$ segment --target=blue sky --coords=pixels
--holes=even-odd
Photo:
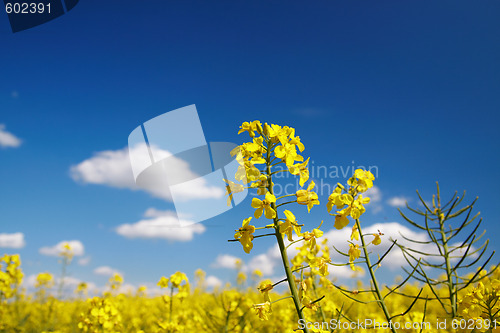
[[[128,284],[155,283],[161,276],[184,270],[191,278],[196,267],[223,281],[234,281],[234,270],[213,267],[218,255],[242,257],[247,263],[264,259],[273,242],[256,242],[252,255],[246,255],[239,244],[227,242],[242,220],[252,214],[250,199],[229,212],[212,219],[187,242],[161,239],[130,239],[115,232],[118,226],[140,222],[148,209],[173,210],[173,204],[144,192],[108,185],[76,181],[71,168],[106,151],[121,157],[125,150],[129,133],[143,122],[171,110],[196,103],[207,141],[243,142],[248,137],[236,134],[241,122],[255,119],[295,127],[315,165],[335,166],[370,165],[378,167],[377,200],[363,218],[366,225],[395,222],[404,224],[389,200],[404,197],[416,205],[416,188],[428,199],[435,191],[435,181],[439,181],[445,198],[466,189],[469,201],[479,195],[478,207],[489,235],[499,232],[496,170],[499,164],[500,50],[499,2],[493,1],[424,1],[409,3],[396,1],[354,3],[350,1],[229,2],[173,1],[124,2],[119,7],[106,3],[81,2],[73,10],[52,22],[15,34],[11,33],[6,15],[0,15],[0,39],[1,43],[0,116],[1,131],[22,140],[0,148],[0,234],[23,233],[25,244],[21,249],[1,248],[1,252],[21,253],[26,276],[44,271],[59,272],[57,259],[40,253],[40,248],[53,246],[64,240],[79,240],[85,251],[70,267],[71,276],[103,286],[106,278],[93,270],[106,265],[123,273]],[[306,215],[304,207],[295,208],[310,229],[324,219],[323,229],[331,230],[333,223],[323,206]],[[90,258],[86,266],[76,263],[80,258]],[[278,266],[269,276],[281,276]],[[499,250],[494,241],[490,249]]]

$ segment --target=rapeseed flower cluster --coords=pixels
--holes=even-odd
[[[278,245],[286,278],[274,284],[268,281],[263,282],[258,288],[264,295],[264,303],[255,304],[254,309],[260,319],[266,320],[273,311],[273,304],[282,299],[271,301],[268,292],[270,287],[286,281],[293,302],[298,319],[304,320],[304,309],[317,310],[323,297],[307,292],[308,279],[314,280],[314,275],[323,278],[329,274],[328,268],[332,264],[328,247],[324,246],[322,251],[317,243],[324,233],[321,229],[323,222],[311,230],[303,230],[306,224],[299,222],[289,206],[285,209],[280,209],[281,206],[295,203],[306,206],[309,214],[314,206],[320,205],[318,194],[314,191],[315,187],[314,181],[309,182],[308,158],[303,157],[305,146],[293,127],[263,123],[257,120],[241,124],[238,134],[248,133],[251,141],[243,143],[231,152],[240,165],[234,177],[240,184],[227,180],[228,204],[233,194],[248,189],[257,189],[257,197],[252,199],[251,207],[255,209],[253,217],[259,220],[263,215],[269,222],[251,224],[252,217],[245,218],[234,236],[234,241],[239,241],[247,254],[254,248],[254,242],[258,237],[275,236]],[[365,206],[370,199],[362,195],[373,186],[374,175],[367,171],[358,169],[348,181],[348,190],[339,184],[328,199],[327,208],[329,212],[336,206],[337,211],[333,223],[336,229],[341,229],[349,224],[349,216],[357,221],[365,211]],[[273,176],[281,172],[287,172],[294,176],[298,176],[300,188],[293,194],[275,196]],[[351,243],[348,255],[350,265],[354,269],[354,261],[361,256],[360,245]],[[290,262],[287,252],[289,246],[299,242],[304,242],[298,248],[299,252]],[[353,231],[351,239],[359,239],[358,225]],[[381,243],[380,234],[376,235],[372,244],[377,245]],[[267,229],[268,233],[263,234],[259,231]],[[308,278],[303,277],[306,273],[312,275]]]
[[[23,274],[20,268],[21,264],[20,255],[4,255],[0,260],[0,300],[3,301],[13,297],[18,287],[21,283],[23,279]]]

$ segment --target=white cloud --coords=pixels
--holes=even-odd
[[[134,285],[129,283],[124,283],[118,288],[118,292],[121,293],[134,293],[137,289],[138,288]]]
[[[262,274],[267,276],[274,274],[274,270],[279,262],[274,258],[276,257],[269,252],[274,251],[274,247],[266,253],[258,255],[253,257],[245,267],[245,271],[250,273],[256,270],[261,270]]]
[[[366,209],[371,209],[371,210],[374,214],[380,212],[382,209],[381,201],[382,199],[382,193],[379,187],[375,186],[372,187],[365,192],[363,196],[366,196],[370,198],[370,203],[364,207],[368,208]]]
[[[122,189],[139,190],[143,190],[155,197],[169,201],[173,201],[169,188],[169,184],[164,174],[152,175],[148,176],[140,188],[134,180],[128,148],[119,150],[111,150],[99,152],[92,157],[70,168],[70,173],[73,180],[83,183],[98,184]],[[205,180],[201,178],[195,173],[191,171],[189,163],[177,157],[170,157],[168,177],[174,184],[181,180],[191,179],[195,179],[187,185],[182,187],[183,193],[179,193],[180,199],[188,200],[193,199],[220,198],[224,196],[224,191],[218,187],[208,186]],[[150,159],[149,155],[143,155],[148,150],[139,145],[130,152],[135,159],[148,160]],[[168,157],[172,155],[167,151],[151,146],[154,156]],[[162,172],[159,167],[157,172]]]
[[[377,255],[383,255],[388,249],[392,243],[390,239],[397,240],[397,244],[409,247],[415,250],[435,255],[439,254],[439,251],[435,244],[425,244],[413,243],[403,238],[401,234],[407,238],[415,241],[426,242],[430,240],[426,232],[416,231],[396,222],[378,223],[369,226],[363,227],[363,234],[373,234],[379,231],[383,233],[381,244],[377,246],[369,245],[370,250],[375,259]],[[328,246],[334,246],[342,252],[348,252],[348,244],[347,240],[350,239],[351,228],[347,227],[341,230],[332,230],[324,234],[324,237],[328,238]],[[393,269],[403,266],[407,267],[407,263],[400,249],[395,245],[382,262],[382,266]],[[331,252],[332,260],[336,262],[342,262],[343,257],[334,250]],[[436,263],[440,261],[440,257],[427,256],[426,260]],[[454,256],[462,255],[465,251],[467,244],[463,249],[458,249],[454,252]],[[461,243],[449,244],[449,250],[460,247]],[[374,237],[370,235],[366,236],[367,242],[371,242]],[[421,255],[417,253],[412,254],[418,259]],[[474,259],[478,254],[467,256]],[[456,258],[452,258],[452,263],[459,260]],[[475,249],[473,245],[469,252],[473,252]],[[337,273],[337,268],[331,272]]]
[[[88,290],[90,291],[96,288],[95,284],[91,282],[87,282],[77,278],[68,276],[64,278],[64,286],[73,290],[82,282],[86,282]],[[55,283],[56,281],[56,285],[60,283],[60,278],[56,278]]]
[[[259,254],[251,258],[248,264],[244,265],[243,270],[249,274],[256,270],[260,270],[264,276],[269,276],[275,274],[275,268],[280,265],[282,261],[280,252],[278,244],[276,244],[269,248],[265,253]],[[288,256],[290,259],[294,257],[298,251],[295,247],[288,248]],[[289,243],[287,239],[285,239],[285,245],[288,245]]]
[[[6,148],[10,147],[15,148],[20,146],[22,142],[21,140],[11,133],[7,131],[6,131],[5,127],[6,128],[4,124],[0,124],[0,147]]]
[[[0,233],[0,248],[13,248],[17,249],[22,248],[25,246],[24,234],[19,232],[10,234],[4,233]]]
[[[206,283],[207,287],[212,288],[221,287],[223,282],[218,278],[215,276],[211,275],[206,278]]]
[[[264,275],[268,276],[274,274],[274,269],[279,262],[280,262],[281,258],[277,245],[270,248],[267,252],[253,256],[248,263],[243,265],[242,271],[249,273],[251,273],[256,270],[260,270]],[[240,258],[227,254],[219,254],[215,260],[212,264],[212,267],[217,268],[237,269],[236,262]],[[289,253],[293,252],[292,248]]]
[[[99,275],[112,277],[114,274],[124,275],[121,272],[115,269],[108,266],[101,266],[94,269],[94,274]]]
[[[89,256],[85,257],[84,257],[78,260],[78,265],[83,266],[85,266],[89,264],[91,260],[91,257]]]
[[[258,254],[253,256],[247,263],[243,265],[241,269],[245,272],[249,274],[256,270],[260,270],[265,276],[269,276],[274,274],[274,270],[277,265],[281,262],[281,255],[279,251],[278,245],[270,247],[265,253]],[[211,266],[217,268],[237,269],[236,264],[236,260],[240,259],[240,258],[227,254],[219,254]],[[297,251],[294,249],[288,249],[289,257],[293,256]]]
[[[236,264],[237,260],[241,260],[240,258],[227,254],[220,254],[222,255],[218,255],[214,263],[212,263],[212,267],[217,268],[221,268],[236,269],[237,265]]]
[[[83,183],[99,184],[119,188],[128,188],[136,191],[138,188],[135,183],[130,165],[130,162],[127,148],[115,151],[110,150],[99,152],[92,157],[76,165],[72,166],[70,170],[72,178]]]
[[[169,212],[156,209],[157,208],[149,208],[144,212],[143,216],[146,217],[153,217],[151,218],[159,217],[163,216],[168,215]]]
[[[406,237],[418,241],[428,241],[427,233],[423,232],[416,232],[403,225],[396,222],[390,222],[388,223],[378,223],[368,226],[363,227],[363,234],[373,234],[379,231],[383,233],[381,244],[377,246],[369,245],[371,253],[376,259],[376,254],[383,255],[392,243],[390,242],[389,238],[396,239],[400,245],[410,245],[408,241],[404,240],[400,234],[400,232]],[[347,240],[350,239],[351,228],[347,227],[340,230],[332,230],[324,234],[324,237],[328,238],[328,246],[334,246],[340,251],[346,253],[349,247]],[[382,265],[391,268],[398,268],[406,263],[400,249],[395,246],[383,261]],[[339,254],[334,250],[331,253],[332,259],[337,262],[348,262]],[[369,235],[366,238],[367,242],[371,242],[374,237]],[[416,247],[413,243],[411,246]]]
[[[86,282],[89,292],[98,288],[93,282],[89,282],[70,276],[66,276],[64,279],[64,290],[65,294],[69,296],[73,294],[73,292],[76,288],[81,282]],[[34,289],[37,282],[37,274],[32,274],[23,279],[22,285],[30,290]],[[54,278],[54,283],[52,291],[56,291],[61,281],[60,277],[55,277],[53,273],[52,275]]]
[[[146,287],[146,294],[149,296],[157,296],[165,294],[165,290],[161,288],[155,283],[149,282],[145,282],[147,283],[138,284],[138,287],[142,286]]]
[[[370,203],[379,203],[382,199],[382,194],[379,187],[375,186],[374,186],[370,188],[365,192],[366,197],[367,196],[371,198]]]
[[[150,208],[146,213],[146,215],[152,217],[148,219],[144,219],[132,224],[122,224],[116,228],[116,232],[121,235],[128,238],[153,238],[166,239],[172,241],[188,241],[192,240],[195,234],[202,234],[206,229],[203,225],[194,223],[185,219],[179,220],[173,211],[162,211],[154,210],[153,216]],[[181,227],[182,222],[185,226]]]
[[[37,275],[29,275],[29,276],[24,278],[22,282],[22,285],[29,288],[34,288],[36,284],[36,279]]]
[[[401,196],[397,196],[389,199],[387,202],[390,206],[395,207],[404,207],[406,206],[406,202],[410,200],[406,198]]]
[[[427,207],[431,208],[432,206],[432,202],[425,200],[424,201],[427,206]],[[422,207],[425,207],[423,203],[419,200],[418,201],[418,205]]]
[[[39,253],[44,255],[51,256],[59,256],[64,250],[64,246],[67,242],[71,248],[74,255],[75,256],[83,256],[84,254],[84,247],[82,243],[78,240],[73,240],[69,241],[62,241],[57,244],[53,246],[49,246],[43,247],[39,249]]]
[[[330,276],[347,279],[347,278],[351,278],[360,277],[364,276],[366,273],[365,267],[361,266],[362,270],[360,271],[358,270],[354,271],[349,267],[351,266],[330,266],[329,268]]]

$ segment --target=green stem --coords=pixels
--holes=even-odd
[[[317,289],[315,281],[315,278],[312,279],[312,283],[315,299],[318,299]],[[320,303],[319,306],[321,317],[323,322],[327,322],[327,320],[325,314],[321,305]],[[331,329],[330,332],[333,332],[333,329]],[[312,274],[311,275],[312,277]]]
[[[304,315],[301,310],[301,303],[298,294],[298,292],[290,265],[282,235],[279,231],[279,221],[276,203],[271,203],[271,208],[276,211],[276,215],[274,219],[275,231],[276,238],[278,243],[285,272],[291,294],[297,314],[300,320],[305,321]],[[266,170],[268,177],[268,189],[269,193],[274,195],[273,191],[271,169],[271,163],[270,152],[272,148],[272,145],[269,141],[267,144],[268,146],[266,160]],[[304,333],[310,333],[307,327],[302,329]]]
[[[273,304],[282,300],[293,297],[291,296],[288,296],[281,298],[277,300],[271,302],[271,304]]]
[[[285,279],[283,279],[277,282],[272,285],[273,289],[276,285],[278,285],[283,282],[287,281],[286,277]]]
[[[307,265],[305,266],[303,266],[296,269],[291,272],[294,272],[299,271],[305,269],[305,268],[309,268],[311,266]]]
[[[170,298],[169,315],[169,322],[173,321],[172,320],[173,304],[173,289],[174,289],[173,285],[171,285],[170,292]]]
[[[457,313],[457,303],[456,294],[454,290],[453,276],[450,261],[450,253],[447,245],[448,241],[445,231],[444,226],[444,220],[439,216],[440,210],[438,210],[438,214],[440,229],[440,233],[442,238],[443,250],[443,255],[445,259],[447,280],[450,302],[452,313],[452,319],[456,317]],[[440,198],[438,193],[438,202],[440,205]],[[439,244],[436,245],[439,246]]]
[[[227,311],[227,312],[225,320],[225,325],[224,332],[227,333],[229,332],[229,327],[228,327],[230,315],[231,313],[230,309],[228,310]]]
[[[288,197],[295,196],[296,196],[295,192],[294,194],[290,194],[281,196],[277,198],[277,200]]]
[[[388,322],[391,322],[391,317],[387,308],[379,287],[377,280],[370,261],[369,255],[359,221],[359,219],[356,219],[356,224],[359,232],[363,250],[365,258],[366,265],[368,270],[375,289],[375,295],[378,301],[378,303],[381,307],[386,318]],[[396,333],[395,329],[391,324],[391,332]]]
[[[495,316],[494,316],[492,312],[492,308],[491,304],[493,300],[499,296],[497,296],[495,295],[494,297],[490,297],[487,302],[488,306],[488,316],[490,321],[490,325],[488,331],[486,332],[491,333],[492,333],[494,325],[496,326]]]

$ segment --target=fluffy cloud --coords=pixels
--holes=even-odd
[[[75,181],[79,181],[83,183],[98,184],[119,188],[126,188],[134,190],[138,189],[135,183],[131,168],[127,149],[121,149],[123,150],[111,151],[103,151],[96,154],[91,158],[71,167],[70,172],[72,177]]]
[[[85,257],[84,257],[78,260],[78,265],[83,266],[85,266],[89,264],[91,260],[91,257],[89,256]]]
[[[237,260],[241,260],[240,258],[227,254],[220,254],[222,255],[218,255],[216,259],[212,265],[212,267],[217,268],[221,268],[236,269],[237,265],[236,264]]]
[[[128,148],[119,150],[111,150],[99,152],[92,157],[70,168],[70,176],[77,182],[93,184],[99,184],[122,189],[139,190],[143,190],[155,197],[170,201],[173,199],[169,190],[169,184],[164,174],[152,175],[139,187],[134,180]],[[175,184],[178,180],[195,179],[199,176],[191,171],[189,163],[179,158],[173,156],[168,152],[152,146],[151,149],[155,156],[170,157],[168,178]],[[179,193],[181,199],[189,200],[193,199],[220,198],[224,196],[224,191],[217,187],[209,186],[204,179],[199,178],[189,183],[189,186],[183,186],[183,193]],[[135,146],[130,153],[137,159],[146,160],[150,159],[149,155],[142,156],[146,150],[139,146]]]
[[[19,232],[17,233],[8,234],[6,233],[0,233],[0,248],[13,248],[17,249],[22,248],[25,246],[24,234]]]
[[[73,240],[69,241],[62,241],[57,244],[53,246],[51,246],[43,247],[39,249],[39,253],[44,255],[51,256],[59,256],[64,250],[64,246],[67,242],[71,248],[74,255],[75,256],[83,256],[84,254],[84,247],[82,243],[78,240]]]
[[[10,147],[15,148],[20,146],[22,142],[21,140],[11,133],[7,131],[6,131],[5,127],[6,128],[4,124],[0,124],[0,147],[6,148]]]
[[[262,274],[268,276],[274,274],[274,269],[279,263],[280,257],[277,261],[275,253],[276,248],[272,247],[268,252],[253,257],[245,267],[246,272],[250,273],[256,270],[261,270]]]
[[[80,283],[85,282],[87,285],[89,292],[94,290],[98,288],[94,283],[81,280],[77,278],[68,276],[64,278],[64,290],[65,294],[69,296],[73,294],[73,292]],[[23,280],[22,285],[30,290],[35,288],[37,281],[37,275],[33,274],[28,276]],[[60,286],[61,279],[52,274],[54,278],[54,286]]]
[[[375,186],[372,187],[365,192],[363,196],[366,196],[370,198],[370,204],[366,206],[367,209],[372,211],[373,213],[377,213],[381,211],[382,209],[381,201],[382,199],[382,193],[379,187]]]
[[[24,278],[23,277],[22,285],[28,288],[35,288],[36,283],[36,279],[37,275],[30,275]]]
[[[207,287],[212,288],[214,288],[222,286],[222,281],[218,278],[215,276],[211,275],[206,278],[206,283]]]
[[[164,239],[172,241],[188,241],[192,240],[195,234],[202,234],[206,229],[202,224],[191,224],[191,222],[187,220],[179,220],[174,212],[170,211],[161,211],[148,209],[145,214],[147,218],[132,224],[123,224],[117,227],[116,231],[118,234],[127,238],[155,238]],[[189,225],[181,227],[181,222]]]
[[[379,232],[383,233],[381,245],[376,246],[370,245],[370,250],[373,256],[379,255],[382,256],[388,249],[392,243],[389,239],[397,240],[397,244],[412,248],[417,251],[428,253],[432,255],[439,255],[439,251],[434,244],[425,244],[413,243],[403,238],[402,235],[409,239],[420,242],[426,242],[431,240],[426,232],[416,231],[409,228],[396,222],[389,223],[377,223],[363,228],[363,234],[374,234]],[[339,250],[343,252],[348,252],[348,245],[347,241],[350,237],[351,229],[347,227],[341,230],[332,230],[324,234],[324,237],[328,238],[328,246],[334,246]],[[381,265],[392,270],[408,265],[401,251],[398,247],[394,247],[384,259]],[[460,249],[461,243],[449,244],[449,250],[457,248],[455,255],[461,255],[466,251],[467,243]],[[425,258],[429,261],[437,263],[440,259],[435,256]],[[373,241],[373,236],[367,235],[367,242]],[[477,257],[477,253],[467,257],[473,259]],[[421,255],[417,253],[412,254],[418,259]],[[473,252],[476,248],[472,246],[469,252]],[[450,261],[455,262],[459,259],[455,257]],[[332,256],[335,256],[335,252],[332,252]]]
[[[245,272],[250,274],[256,270],[260,270],[263,274],[267,276],[274,274],[274,270],[276,266],[280,263],[281,257],[277,243],[276,245],[270,248],[264,253],[253,256],[248,262],[242,266],[241,270]],[[217,256],[216,260],[212,263],[212,267],[216,268],[220,268],[237,269],[236,260],[239,260],[240,258],[227,254],[222,254]],[[293,256],[296,251],[295,249],[289,249],[288,253],[290,257]]]
[[[424,201],[428,208],[432,207],[432,202],[425,200]],[[418,201],[418,205],[421,207],[425,207],[423,203],[419,200]]]
[[[396,239],[399,245],[410,245],[408,241],[404,240],[401,234],[408,238],[418,241],[425,241],[429,240],[427,233],[423,232],[417,232],[412,230],[407,227],[396,222],[391,222],[387,223],[377,223],[369,226],[363,227],[363,234],[374,234],[380,231],[384,234],[382,237],[382,243],[377,246],[370,245],[370,250],[373,256],[384,254],[392,243],[391,243],[389,239]],[[351,228],[347,227],[340,230],[331,230],[323,235],[328,239],[328,246],[334,246],[340,251],[347,252],[349,247],[347,240],[350,239]],[[382,265],[392,269],[402,267],[406,262],[399,248],[394,247],[383,261]],[[366,238],[369,243],[375,237],[367,235]],[[339,257],[339,255],[332,251],[332,256]],[[416,246],[411,243],[412,248]]]
[[[406,202],[410,200],[406,198],[401,196],[399,197],[396,196],[389,199],[387,202],[390,206],[395,207],[404,207],[406,206]]]
[[[80,283],[85,282],[87,285],[88,290],[91,291],[94,289],[96,289],[96,285],[94,283],[81,280],[77,278],[73,277],[65,277],[64,280],[64,286],[73,291]],[[56,278],[56,284],[60,284],[60,278]]]
[[[115,269],[108,266],[101,266],[94,269],[94,274],[98,275],[111,277],[112,276],[115,274],[118,274],[123,275],[121,272]]]

